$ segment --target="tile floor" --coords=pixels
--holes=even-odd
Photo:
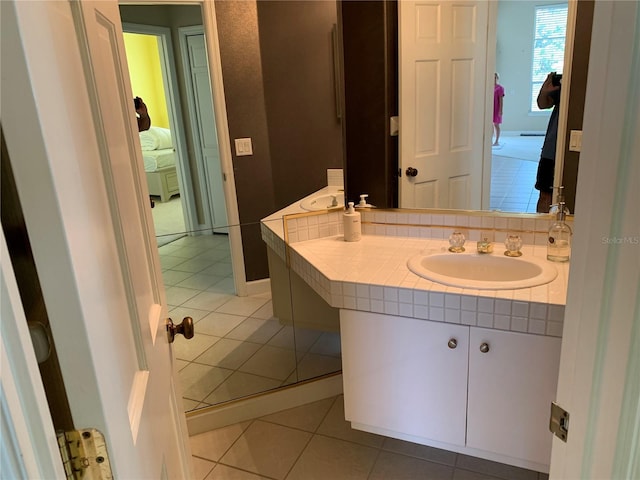
[[[516,212],[535,213],[539,193],[534,187],[539,157],[544,136],[523,136],[507,134],[501,137],[500,146],[492,148],[492,166],[490,200],[490,209],[508,212]]]
[[[190,341],[181,336],[176,337],[174,348],[183,390],[183,398],[186,411],[212,405],[341,370],[340,334],[299,328],[283,324],[273,316],[270,293],[237,298],[234,289],[229,244],[226,235],[184,236],[169,244],[159,247],[159,251],[170,316],[178,324],[186,315],[194,319],[196,335]]]
[[[337,396],[241,423],[193,436],[190,440],[196,480],[255,480],[259,479],[294,480],[345,480],[349,479],[388,480],[545,480],[549,477],[545,474],[438,449],[351,429],[350,424],[344,420],[343,396]]]

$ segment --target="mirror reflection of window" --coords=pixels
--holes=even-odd
[[[536,99],[541,86],[549,72],[563,73],[568,8],[567,4],[538,6],[535,10],[535,19],[532,63],[531,112],[541,112],[537,105]]]

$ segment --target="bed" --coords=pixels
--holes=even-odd
[[[146,175],[150,196],[159,196],[162,203],[168,200],[173,196],[180,193],[179,188],[176,167],[176,155],[171,136],[170,130],[165,128],[152,126],[148,131],[139,132]]]

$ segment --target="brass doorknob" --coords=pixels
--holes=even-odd
[[[406,175],[410,177],[414,177],[417,176],[418,172],[418,170],[417,169],[412,167],[408,167],[405,173],[406,173]]]
[[[170,317],[168,318],[166,323],[168,342],[173,344],[176,334],[181,334],[187,339],[191,339],[194,335],[194,325],[192,317],[184,317],[182,323],[175,325]]]

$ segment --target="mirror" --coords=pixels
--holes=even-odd
[[[531,40],[522,41],[522,32],[534,32],[535,7],[549,5],[553,2],[519,2],[507,0],[496,2],[479,2],[486,11],[476,17],[470,14],[470,5],[459,5],[443,2],[443,8],[461,8],[456,17],[462,28],[477,18],[482,24],[476,31],[485,31],[483,25],[488,25],[488,43],[497,42],[496,48],[473,53],[477,57],[473,64],[488,65],[485,79],[471,82],[471,63],[463,58],[455,62],[427,56],[433,49],[424,45],[438,37],[436,23],[427,21],[437,17],[428,9],[437,8],[436,4],[425,5],[414,2],[398,2],[400,39],[398,91],[403,98],[396,103],[389,95],[390,112],[401,112],[399,141],[402,160],[384,158],[372,151],[365,157],[358,153],[368,145],[366,141],[352,138],[347,128],[347,193],[350,199],[357,199],[360,192],[370,193],[370,202],[380,207],[484,209],[497,208],[514,211],[533,210],[538,192],[533,190],[542,137],[529,137],[530,132],[543,133],[547,127],[549,112],[531,112],[531,75],[533,46]],[[572,211],[579,153],[569,150],[568,132],[581,129],[593,5],[588,2],[571,2],[569,6],[565,82],[570,82],[570,91],[561,99],[558,145],[558,152],[565,154],[557,162],[556,180],[564,185],[568,204]],[[493,169],[493,176],[509,186],[509,179],[517,179],[522,183],[517,200],[505,205],[503,192],[492,193],[491,145],[492,129],[493,75],[497,68],[506,90],[503,135],[517,132],[519,136],[495,152],[506,158]],[[521,164],[528,167],[524,178],[511,160],[523,150],[515,143],[533,143]],[[372,103],[379,97],[387,95],[386,85],[364,100],[357,100],[351,110],[357,112],[357,106]],[[371,37],[371,42],[392,44],[393,35],[378,34]],[[416,26],[421,18],[419,40],[409,49],[407,38],[416,39],[418,34],[408,31]],[[439,79],[437,69],[446,70],[443,65],[450,67],[450,79]],[[391,58],[388,69],[394,65],[392,46],[380,54]],[[500,166],[509,165],[510,172],[500,172]],[[399,192],[393,192],[400,173]],[[522,18],[517,21],[512,18],[514,10]],[[351,94],[347,92],[346,99],[348,113]],[[450,85],[462,92],[452,95]],[[404,9],[421,8],[420,14]],[[347,68],[355,55],[345,60]],[[407,61],[406,49],[414,56]],[[454,31],[443,25],[442,31]],[[574,43],[581,47],[573,52]],[[519,28],[503,28],[500,24]],[[519,68],[514,74],[512,65]],[[564,124],[567,135],[562,134]],[[417,176],[407,175],[407,170]]]
[[[170,317],[178,324],[186,315],[193,318],[197,335],[189,341],[179,335],[173,343],[187,412],[340,371],[340,339],[335,324],[318,326],[305,321],[299,305],[291,299],[290,288],[305,288],[298,282],[290,282],[289,270],[277,264],[277,258],[267,260],[260,232],[260,219],[328,184],[328,169],[343,169],[341,127],[336,111],[332,33],[337,18],[336,3],[320,2],[230,2],[216,7],[225,84],[225,104],[231,137],[251,137],[253,155],[236,155],[233,166],[238,204],[242,206],[243,221],[231,224],[226,217],[221,160],[209,73],[205,25],[201,5],[120,5],[133,94],[146,102],[152,126],[140,136]],[[268,281],[271,269],[279,273],[277,291],[290,311],[275,315]],[[229,231],[241,228],[244,254],[239,266],[232,253]],[[245,276],[256,285],[247,295],[238,295],[234,276]],[[290,58],[301,56],[296,74],[291,74]],[[314,56],[308,56],[309,42],[318,44]],[[281,230],[281,217],[266,222]],[[312,15],[299,15],[300,8],[312,9]],[[282,27],[284,18],[290,18],[291,30]],[[299,42],[290,42],[291,35],[298,35]],[[315,101],[308,93],[315,90]]]
[[[586,68],[582,64],[572,70],[574,30],[580,50],[588,49],[589,40],[584,31],[574,29],[575,11],[554,2],[528,2],[500,1],[483,5],[471,16],[471,6],[442,5],[443,10],[455,10],[454,15],[442,15],[443,23],[448,18],[455,19],[456,25],[440,25],[423,21],[418,25],[415,18],[434,18],[428,10],[436,6],[415,5],[411,2],[399,4],[400,70],[400,109],[404,118],[412,119],[410,125],[402,125],[400,130],[401,172],[399,206],[407,208],[427,207],[500,210],[510,212],[535,212],[539,193],[534,187],[540,153],[551,110],[539,111],[535,101],[542,81],[551,70],[563,71],[563,51],[557,48],[565,39],[567,47],[565,81],[571,83],[571,89],[564,87],[573,98],[562,99],[560,107],[560,124],[567,125],[567,111],[582,109],[572,91],[580,91],[586,82]],[[500,145],[492,146],[494,71],[500,73],[500,81],[505,90]],[[437,36],[437,29],[457,32],[458,37],[465,37],[465,26],[475,27],[477,32],[485,31],[481,24],[487,21],[489,50],[485,50],[483,38],[476,42],[453,41],[447,48],[446,38]],[[556,168],[556,185],[571,181],[564,173],[562,161],[569,151],[560,125],[557,145],[559,162]],[[548,21],[549,10],[569,12],[566,32],[562,23]],[[487,60],[486,79],[480,78],[470,59]],[[568,204],[573,205],[576,184],[574,179],[567,200]],[[536,64],[541,72],[531,78]],[[404,174],[410,170],[415,174],[411,176]],[[495,41],[495,52],[490,48]],[[581,129],[581,116],[577,129]]]

